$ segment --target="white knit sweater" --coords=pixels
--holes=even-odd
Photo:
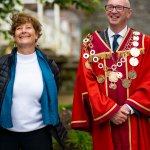
[[[36,53],[31,54],[29,55],[25,55],[18,53],[17,54],[17,61],[15,78],[14,83],[13,91],[12,106],[11,113],[12,117],[13,127],[8,130],[19,132],[24,132],[31,131],[44,127],[44,124],[43,124],[41,111],[40,98],[42,94],[43,88],[42,74],[37,58]]]

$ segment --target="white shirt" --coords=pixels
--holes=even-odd
[[[120,45],[127,32],[128,28],[127,27],[127,25],[123,30],[118,33],[116,33],[120,35],[117,40],[118,44]],[[116,34],[109,28],[111,27],[108,27],[108,36],[111,48],[111,50],[113,46],[111,45],[113,45],[113,41],[114,37],[112,37]]]

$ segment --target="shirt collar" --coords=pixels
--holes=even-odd
[[[124,37],[128,29],[127,30],[127,25],[123,30],[118,33],[121,37]],[[110,29],[110,28],[109,26],[108,29],[108,34],[109,38],[114,37],[112,36],[116,34]]]

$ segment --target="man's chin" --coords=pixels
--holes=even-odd
[[[111,26],[115,26],[119,24],[119,22],[117,21],[111,21],[110,24]]]

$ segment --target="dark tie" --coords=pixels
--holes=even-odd
[[[113,44],[113,50],[115,53],[119,45],[117,41],[117,39],[118,39],[120,35],[116,34],[112,36],[114,37]]]

